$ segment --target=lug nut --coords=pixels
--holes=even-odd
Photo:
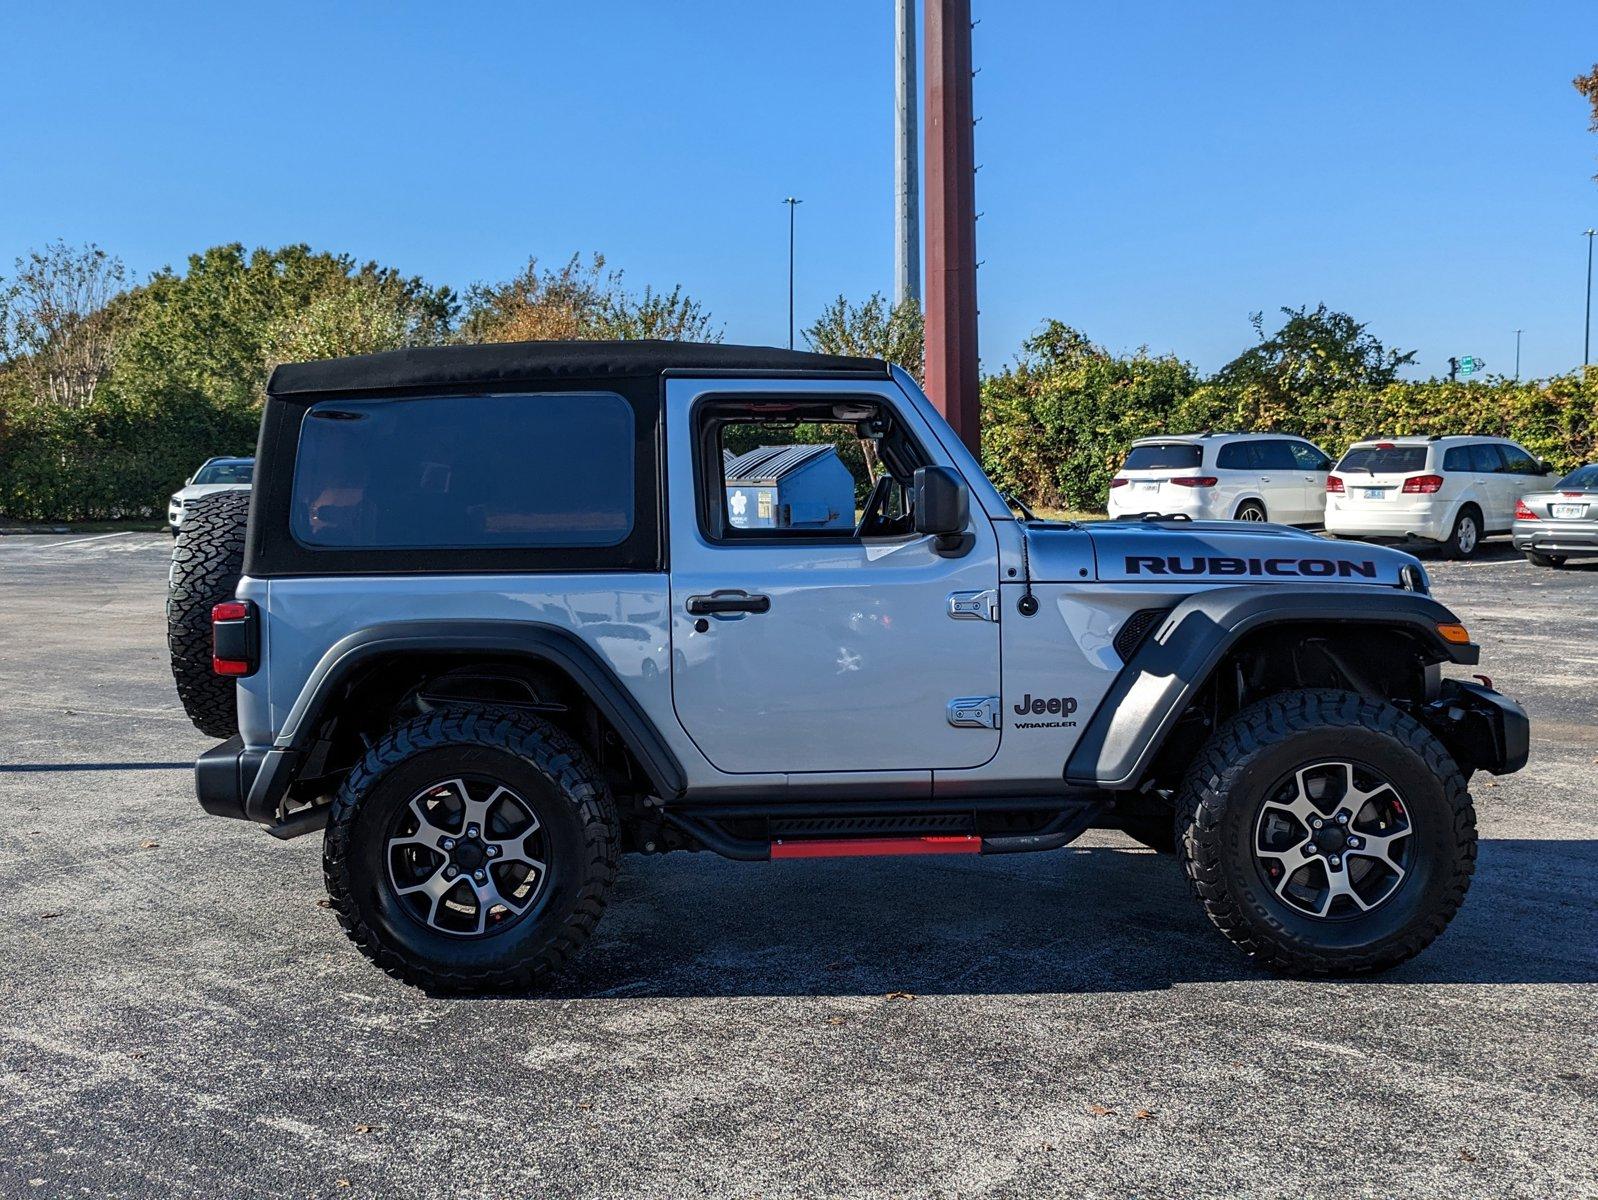
[[[1324,824],[1323,820],[1317,817],[1312,820],[1312,824],[1313,828],[1318,830],[1322,828]]]
[[[474,838],[478,836],[479,830],[477,825],[468,825],[465,832],[468,838]]]
[[[452,851],[455,847],[455,840],[451,838],[446,838],[442,840],[441,845],[442,849],[446,851]]]
[[[1304,847],[1304,852],[1308,855],[1314,855],[1318,853],[1318,848],[1315,843],[1311,842]]]
[[[1346,825],[1349,819],[1347,813],[1339,813],[1336,818],[1338,825]]]
[[[481,869],[474,872],[473,878],[480,883],[486,881],[486,872]]]
[[[456,877],[458,873],[458,869],[452,865],[445,868],[444,873],[446,879],[452,879]]]
[[[1350,848],[1357,849],[1361,848],[1363,844],[1361,839],[1357,837],[1350,837],[1348,840],[1348,845]]]
[[[500,848],[495,845],[490,845],[486,847],[486,852],[489,857],[497,857],[500,852]]]
[[[1341,857],[1334,855],[1330,857],[1330,865],[1334,868],[1339,868],[1341,864]]]

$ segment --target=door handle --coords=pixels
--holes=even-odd
[[[736,591],[720,591],[707,595],[693,595],[686,600],[686,610],[690,615],[701,616],[747,613],[762,614],[770,611],[771,603],[769,596]]]

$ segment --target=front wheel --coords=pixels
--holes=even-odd
[[[324,846],[324,874],[330,898],[346,933],[364,954],[395,977],[434,991],[471,992],[533,987],[558,970],[589,936],[603,909],[616,869],[618,850],[616,810],[602,777],[570,736],[541,720],[516,711],[459,708],[428,713],[391,729],[352,770],[332,806]]]
[[[1465,779],[1446,749],[1428,730],[1393,706],[1345,691],[1307,690],[1281,694],[1255,704],[1218,729],[1193,763],[1178,799],[1183,826],[1180,849],[1191,884],[1212,922],[1238,947],[1267,967],[1290,974],[1349,975],[1385,970],[1417,954],[1442,932],[1464,899],[1476,860],[1475,816]]]

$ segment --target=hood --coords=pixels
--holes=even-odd
[[[1403,570],[1420,565],[1415,557],[1394,549],[1359,542],[1333,541],[1288,526],[1236,521],[1180,522],[1132,522],[1100,521],[1074,526],[1029,525],[1031,565],[1034,580],[1063,582],[1080,579],[1080,540],[1073,545],[1063,539],[1088,537],[1093,547],[1097,579],[1102,582],[1166,583],[1187,581],[1224,584],[1302,582],[1404,586]]]
[[[190,484],[179,489],[172,495],[185,501],[191,500],[200,496],[222,491],[239,490],[250,490],[250,484]]]

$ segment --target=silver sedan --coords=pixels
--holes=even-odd
[[[1598,556],[1598,464],[1588,464],[1568,474],[1551,490],[1527,494],[1516,504],[1512,543],[1535,565],[1557,567],[1573,556]]]

